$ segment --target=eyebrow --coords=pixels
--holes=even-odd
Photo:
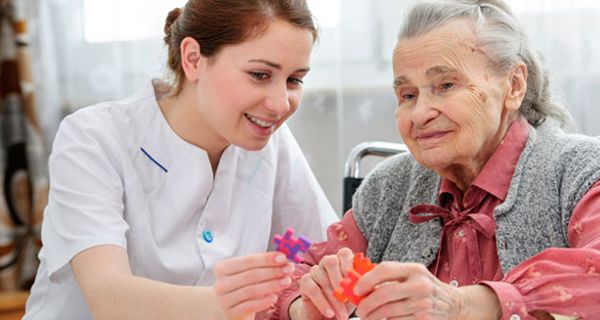
[[[451,73],[455,73],[459,72],[456,69],[445,66],[436,66],[429,68],[426,72],[426,76],[430,78],[435,76],[447,74]]]
[[[247,61],[249,62],[256,63],[262,63],[274,68],[281,71],[282,67],[281,65],[267,60],[261,59],[251,59]],[[303,67],[305,68],[300,68],[295,71],[296,72],[307,72],[311,69],[308,67]]]
[[[399,76],[395,78],[393,82],[393,87],[395,88],[400,86],[406,83],[408,83],[410,82],[408,78],[404,76]]]
[[[436,66],[429,68],[425,73],[428,78],[431,78],[435,76],[447,74],[458,73],[456,69],[445,66]],[[410,82],[408,78],[405,76],[401,75],[395,78],[394,77],[393,85],[395,88]]]

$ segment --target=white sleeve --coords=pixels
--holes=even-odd
[[[112,244],[126,248],[126,240],[125,236],[128,226],[123,216],[123,185],[118,164],[119,158],[113,150],[119,142],[108,135],[110,122],[100,117],[101,113],[81,110],[63,120],[56,136],[49,162],[50,187],[48,204],[45,210],[42,228],[42,240],[50,277],[57,277],[56,273],[68,264],[76,254],[95,245]]]
[[[274,213],[271,238],[276,234],[282,234],[288,226],[294,228],[295,234],[304,236],[313,242],[326,240],[326,228],[339,219],[315,177],[294,137],[287,126],[283,125],[279,130],[277,171],[274,202],[273,207]],[[273,244],[270,244],[270,249],[274,248]]]

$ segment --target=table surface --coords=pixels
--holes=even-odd
[[[24,315],[25,305],[30,292],[27,291],[0,291],[0,320],[7,320],[20,319]],[[553,315],[555,320],[561,320],[574,319],[576,318],[562,316],[558,315]],[[356,317],[348,320],[360,320],[360,318]]]
[[[29,291],[2,291],[0,294],[0,320],[6,320],[21,319],[24,314],[26,301],[29,295]]]

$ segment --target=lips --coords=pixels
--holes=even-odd
[[[263,128],[269,128],[275,125],[276,122],[274,121],[270,121],[262,119],[259,118],[247,113],[245,113],[246,118],[248,119],[255,124]]]
[[[422,140],[439,138],[444,136],[451,131],[447,130],[435,130],[437,131],[432,131],[422,132],[415,135],[414,134],[414,139],[417,140]]]

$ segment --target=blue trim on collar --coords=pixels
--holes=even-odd
[[[142,147],[140,147],[140,150],[153,162],[158,166],[166,173],[168,173],[168,170],[156,160]]]

